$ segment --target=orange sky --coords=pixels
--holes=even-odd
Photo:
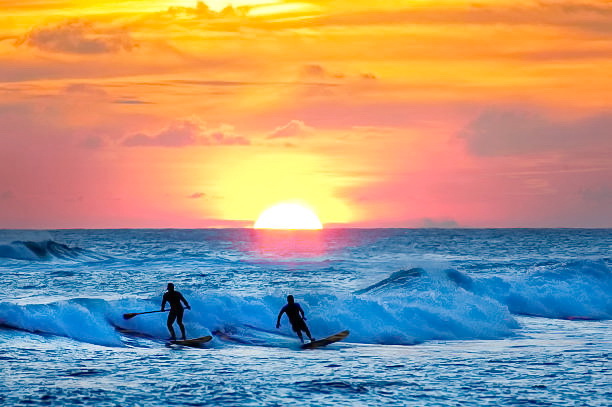
[[[326,226],[377,227],[612,227],[612,3],[605,0],[434,1],[288,0],[195,1],[87,0],[0,0],[0,228],[249,227],[263,210],[281,201],[303,201],[313,208]]]

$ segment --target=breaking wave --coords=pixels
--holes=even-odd
[[[377,344],[409,345],[429,340],[479,339],[491,339],[509,336],[518,325],[505,307],[488,298],[479,297],[472,293],[449,286],[447,291],[428,290],[419,294],[383,296],[372,294],[353,295],[309,294],[299,298],[308,318],[307,322],[316,337],[323,337],[345,329],[351,330],[350,342]],[[122,342],[117,329],[159,339],[167,338],[164,314],[148,314],[125,320],[121,316],[125,313],[159,309],[159,297],[151,300],[129,299],[110,301],[87,299],[76,299],[46,304],[17,305],[10,303],[0,303],[0,324],[23,330],[70,337],[80,341],[115,346]],[[262,297],[238,296],[225,293],[208,291],[204,293],[183,291],[193,307],[191,311],[186,311],[185,320],[189,336],[200,336],[218,332],[229,332],[237,342],[273,346],[290,346],[296,342],[286,318],[280,331],[274,328],[278,311],[284,304],[284,298],[270,295]]]
[[[578,319],[593,320],[612,319],[612,271],[604,261],[583,260],[551,265],[533,270],[526,274],[505,278],[490,278],[480,280],[473,290],[483,295],[487,295],[506,305],[512,313],[560,319]]]
[[[374,294],[383,296],[398,295],[420,296],[424,292],[434,291],[437,295],[448,295],[460,290],[471,293],[477,297],[490,299],[506,307],[512,314],[527,315],[559,319],[578,319],[591,320],[612,319],[612,271],[603,260],[582,260],[563,263],[551,263],[514,276],[475,278],[456,270],[428,271],[421,268],[415,268],[394,273],[388,278],[355,293],[358,294]]]
[[[563,264],[550,264],[520,275],[500,277],[471,277],[456,270],[427,270],[420,268],[398,271],[382,281],[351,294],[309,293],[298,298],[306,312],[307,322],[314,336],[321,337],[346,329],[351,331],[348,343],[409,345],[432,340],[496,339],[512,336],[519,324],[513,315],[532,315],[550,318],[577,319],[612,319],[612,272],[604,261],[576,261]],[[159,297],[149,299],[128,298],[114,301],[82,298],[49,303],[20,305],[8,302],[0,303],[0,324],[25,331],[70,337],[80,341],[111,346],[125,345],[125,332],[161,340],[166,339],[165,315],[160,313],[144,315],[127,320],[122,317],[124,313],[159,310]],[[184,315],[189,337],[220,333],[238,343],[268,346],[294,346],[296,339],[285,318],[281,330],[274,329],[278,311],[284,303],[284,298],[277,295],[255,296],[239,295],[218,291],[183,291],[193,308]]]
[[[0,258],[30,261],[47,261],[55,259],[91,261],[105,260],[109,257],[100,255],[88,250],[77,247],[71,247],[65,244],[59,243],[52,240],[45,240],[43,241],[15,241],[9,244],[0,244]]]

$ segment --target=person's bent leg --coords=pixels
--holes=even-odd
[[[167,320],[167,327],[171,335],[171,340],[176,340],[176,336],[175,332],[173,328],[173,324],[176,318],[176,316],[174,313],[170,312],[170,313]]]
[[[186,340],[186,337],[185,328],[182,321],[183,315],[183,311],[182,311],[178,313],[177,318],[177,322],[179,326],[183,340]]]
[[[315,340],[312,336],[309,330],[309,329],[305,323],[304,325],[304,329],[303,329],[304,331],[307,335],[310,340],[313,341]]]
[[[300,327],[297,326],[292,323],[292,329],[297,335],[302,343],[304,343],[304,342]]]

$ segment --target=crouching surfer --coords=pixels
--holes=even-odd
[[[306,333],[311,342],[315,340],[312,336],[305,322],[306,319],[303,310],[299,304],[295,302],[293,295],[287,295],[287,303],[280,311],[277,318],[276,329],[281,327],[280,321],[283,314],[286,313],[292,326],[293,330],[297,335],[303,344],[304,340],[302,335],[302,331]]]
[[[167,287],[167,291],[163,296],[163,300],[161,306],[161,312],[165,311],[166,302],[168,302],[170,306],[170,310],[167,321],[167,327],[171,335],[171,340],[176,340],[175,332],[173,328],[173,324],[175,320],[179,326],[183,340],[186,340],[185,328],[182,321],[184,312],[184,308],[182,303],[184,303],[185,307],[190,310],[191,308],[187,301],[179,291],[174,291],[174,283],[168,283]]]

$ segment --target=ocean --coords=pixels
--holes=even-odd
[[[612,229],[331,229],[319,231],[270,231],[245,229],[155,230],[110,230],[0,231],[0,405],[190,406],[213,405],[236,406],[383,406],[494,406],[505,405],[612,406]],[[151,313],[125,320],[122,314],[159,310],[163,293],[171,281],[192,306],[184,318],[188,338],[211,335],[215,338],[201,349],[167,344],[166,313]],[[316,350],[302,350],[285,316],[278,330],[275,317],[290,293],[303,308],[313,335],[319,339],[347,328],[351,333],[345,340]]]

